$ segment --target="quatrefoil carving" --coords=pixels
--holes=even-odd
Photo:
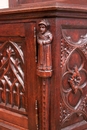
[[[65,100],[66,104],[72,108],[76,109],[80,106],[81,100],[84,94],[84,91],[87,85],[87,72],[85,68],[85,57],[79,49],[75,49],[72,53],[67,61],[66,66],[66,71],[64,73],[62,80],[62,87],[64,102]]]

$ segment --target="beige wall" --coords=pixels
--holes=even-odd
[[[8,0],[0,0],[0,9],[4,8],[8,8]]]

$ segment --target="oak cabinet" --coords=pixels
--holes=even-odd
[[[87,130],[87,68],[86,63],[87,65],[87,15],[86,17],[87,10],[85,6],[85,0],[84,1],[82,6],[79,1],[79,5],[75,2],[70,2],[67,0],[67,2],[57,1],[44,2],[39,1],[39,4],[36,0],[30,4],[31,1],[20,1],[20,5],[16,4],[14,0],[10,7],[18,6],[16,7],[3,10],[0,11],[0,129],[5,130]]]

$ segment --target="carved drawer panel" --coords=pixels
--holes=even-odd
[[[25,112],[26,107],[25,104],[25,94],[24,77],[24,52],[23,47],[25,42],[24,33],[24,29],[22,24],[7,24],[3,25],[0,25],[0,59],[0,106],[13,109],[19,111],[19,110]],[[10,31],[8,31],[8,28],[10,28]],[[14,27],[15,29],[15,30],[13,29]]]
[[[29,124],[32,124],[33,126],[30,125],[30,129],[32,127],[34,130],[36,126],[35,123],[35,99],[36,93],[34,88],[36,85],[35,79],[36,81],[35,72],[35,58],[34,33],[35,24],[31,23],[13,23],[11,24],[0,24],[0,118],[1,122],[7,123],[8,127],[14,126],[13,128],[23,129],[28,130],[29,128]],[[31,58],[31,56],[30,51],[31,53],[31,49],[33,53]],[[34,67],[33,65],[31,70],[30,67],[33,63],[34,65]],[[30,77],[32,77],[31,80],[30,82]],[[33,120],[33,124],[31,123]],[[1,129],[1,125],[0,123],[0,127]],[[29,39],[32,38],[31,40]],[[32,71],[33,73],[30,72]],[[33,110],[32,108],[33,105]],[[9,124],[10,122],[10,126]]]

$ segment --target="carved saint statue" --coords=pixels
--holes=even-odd
[[[38,25],[39,25],[39,32],[37,36],[38,50],[38,66],[37,67],[38,71],[51,71],[52,69],[52,65],[51,50],[51,43],[53,38],[51,32],[49,30],[50,25],[49,25],[48,21],[44,19],[43,21],[42,19],[41,23],[40,21]]]

